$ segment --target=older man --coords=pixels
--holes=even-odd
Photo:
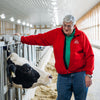
[[[87,92],[88,88],[92,83],[92,77],[94,66],[94,56],[92,48],[88,39],[84,32],[78,30],[75,24],[76,24],[75,18],[71,15],[68,15],[64,17],[63,21],[63,25],[61,28],[57,28],[47,32],[43,34],[34,35],[26,36],[27,37],[22,36],[20,40],[23,43],[31,45],[41,45],[46,46],[50,45],[53,46],[54,53],[55,59],[55,66],[56,70],[58,73],[57,87],[58,95],[57,100],[70,100],[73,91],[75,98],[75,100],[86,100]]]

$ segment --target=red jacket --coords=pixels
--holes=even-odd
[[[81,31],[77,29],[77,28],[76,26],[75,31],[74,37],[71,41],[70,52],[70,57],[69,68],[67,69],[65,64],[64,55],[65,39],[65,35],[62,30],[62,28],[57,28],[47,32],[43,34],[34,35],[26,36],[27,37],[22,36],[21,38],[21,42],[27,44],[32,45],[36,45],[49,46],[49,45],[53,46],[54,53],[55,59],[55,67],[58,73],[61,74],[66,74],[73,73],[77,72],[86,71],[86,74],[90,74],[90,76],[93,72],[94,66],[94,56],[92,48],[89,41],[87,37],[84,33],[84,32]]]

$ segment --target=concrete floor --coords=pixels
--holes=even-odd
[[[93,82],[91,86],[90,86],[88,91],[87,98],[86,100],[100,100],[100,49],[94,48],[93,49],[95,57],[95,61],[94,66],[95,64],[94,69],[92,81]],[[74,100],[73,96],[71,100]]]
[[[100,100],[100,49],[93,48],[94,53],[95,57],[95,62],[94,66],[95,64],[93,75],[93,82],[89,89],[88,93],[87,100]]]

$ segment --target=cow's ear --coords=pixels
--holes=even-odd
[[[10,74],[9,69],[10,66],[8,64],[6,69],[7,71],[7,76],[11,75]]]
[[[7,57],[11,55],[11,54],[10,50],[7,50]]]
[[[7,65],[7,74],[8,76],[11,75],[11,71],[14,72],[16,71],[16,66],[14,64],[11,64]]]
[[[7,65],[7,76],[9,80],[9,81],[11,84],[12,87],[12,82],[11,71],[11,67],[15,67],[15,65],[13,64],[9,64],[11,65]]]

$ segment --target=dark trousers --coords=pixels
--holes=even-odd
[[[72,95],[72,91],[74,94],[75,100],[86,100],[87,93],[88,89],[86,86],[85,81],[85,76],[86,76],[85,72],[78,72],[76,73],[68,74],[64,75],[58,74],[57,84],[57,88],[58,94],[57,100],[70,100]]]

